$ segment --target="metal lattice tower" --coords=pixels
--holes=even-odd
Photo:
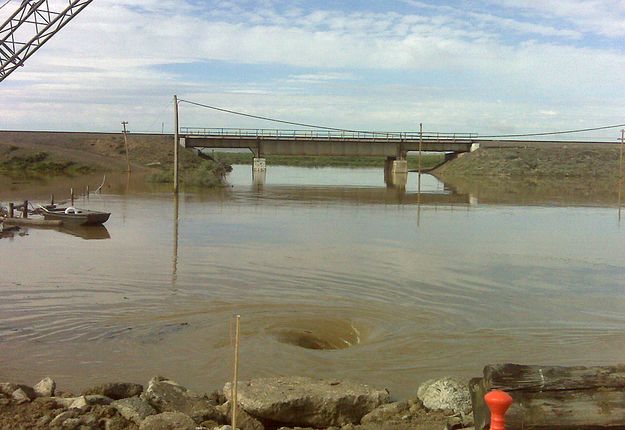
[[[89,4],[93,0],[70,0],[62,3],[66,6],[61,12],[52,10],[48,0],[23,0],[18,9],[0,26],[0,83],[20,66],[44,44]]]

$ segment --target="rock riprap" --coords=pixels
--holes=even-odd
[[[362,417],[379,406],[390,401],[388,390],[379,390],[366,385],[345,381],[323,380],[304,377],[281,377],[279,378],[260,378],[238,383],[237,403],[247,412],[257,418],[294,426],[323,428],[333,426],[341,426],[351,423],[358,423]],[[225,395],[230,401],[231,384],[227,383],[224,388]]]
[[[148,386],[140,397],[148,402],[159,412],[182,412],[192,417],[197,417],[198,421],[222,416],[220,412],[216,410],[216,406],[215,401],[206,397],[202,397],[174,381],[161,377],[154,377],[149,381]]]
[[[424,406],[431,410],[450,410],[456,413],[467,414],[471,409],[471,404],[470,393],[467,385],[462,383],[455,379],[451,378],[442,378],[429,380],[425,382],[418,388],[417,397],[422,401]]]

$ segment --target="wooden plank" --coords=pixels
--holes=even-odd
[[[490,414],[483,400],[484,394],[493,389],[505,390],[513,397],[513,403],[506,416],[506,430],[547,429],[625,429],[625,366],[580,367],[530,366],[512,364],[487,365],[484,369],[484,378],[471,380],[469,385],[471,393],[476,430],[488,430],[490,423]]]
[[[625,365],[618,366],[576,367],[544,366],[532,366],[513,364],[498,364],[485,366],[484,371],[485,386],[489,389],[500,389],[506,391],[522,390],[527,391],[539,391],[585,389],[604,387],[625,387]]]
[[[47,220],[27,218],[28,219],[20,218],[7,218],[3,220],[5,225],[26,226],[56,227],[62,226],[62,221],[58,220]]]
[[[541,428],[576,429],[595,428],[618,429],[625,429],[625,392],[616,388],[605,388],[607,389],[579,390],[568,390],[540,392],[534,392],[514,391],[509,393],[513,398],[513,403],[506,415],[506,430],[536,429]]]

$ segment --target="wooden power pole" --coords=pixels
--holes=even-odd
[[[179,131],[179,123],[178,106],[178,102],[177,95],[174,95],[174,193],[178,193],[179,186],[178,179],[178,165]]]
[[[127,172],[131,172],[131,168],[129,160],[129,150],[127,136],[127,130],[126,126],[128,125],[128,121],[122,121],[124,138],[126,155],[127,165]]]

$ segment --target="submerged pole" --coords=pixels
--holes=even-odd
[[[174,95],[174,179],[173,177],[174,185],[174,193],[178,193],[179,186],[178,179],[178,157],[179,135],[179,125],[178,102],[177,95]]]

